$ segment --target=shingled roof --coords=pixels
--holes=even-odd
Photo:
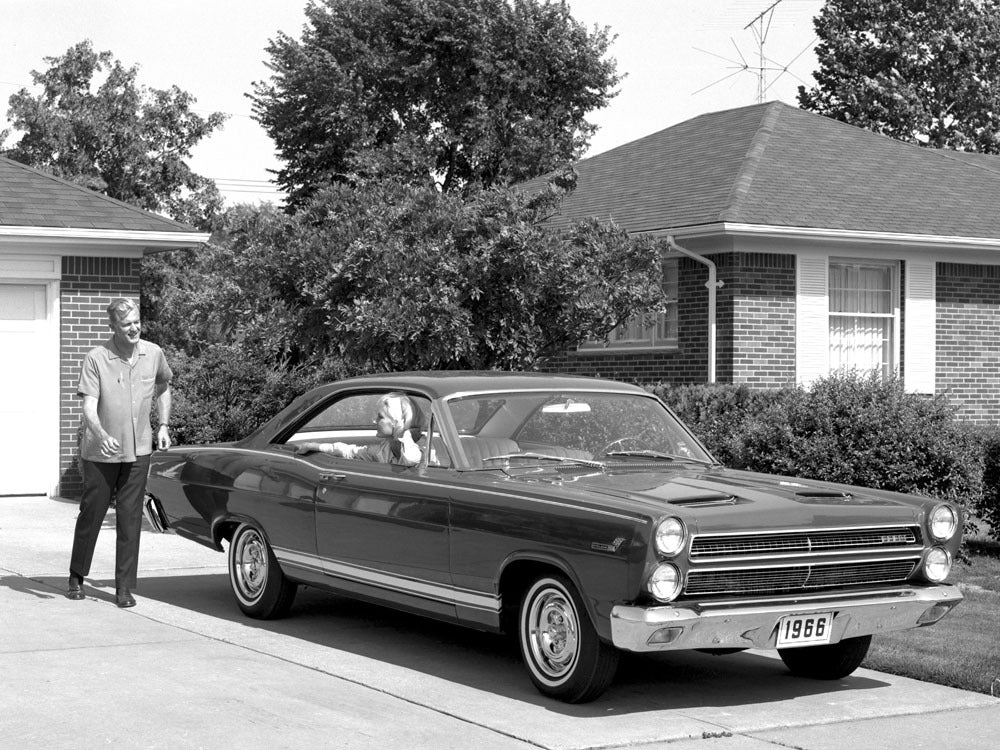
[[[192,227],[135,207],[6,158],[0,157],[0,226],[37,227],[94,230],[119,230],[135,232],[172,232],[188,234],[195,231]]]
[[[577,163],[578,189],[564,202],[556,224],[591,216],[612,220],[632,232],[670,231],[722,223],[955,237],[1000,239],[1000,157],[927,148],[908,144],[777,102],[702,115]]]

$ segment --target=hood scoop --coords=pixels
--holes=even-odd
[[[725,506],[732,506],[738,504],[741,500],[736,496],[731,494],[717,493],[703,494],[705,495],[690,496],[669,500],[669,504],[685,507],[702,507]]]
[[[852,493],[844,491],[807,490],[794,493],[796,499],[804,503],[815,503],[820,504],[834,502],[850,502],[854,497]]]

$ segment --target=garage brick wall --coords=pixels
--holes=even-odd
[[[82,408],[80,400],[76,395],[80,364],[87,351],[107,339],[111,334],[107,324],[106,307],[114,297],[130,297],[138,301],[140,260],[136,258],[119,258],[67,256],[62,259],[60,306],[60,496],[68,498],[78,498],[82,490],[82,481],[76,462],[78,453],[77,442],[78,431],[82,422]]]
[[[959,408],[958,417],[979,424],[995,422],[1000,416],[1000,299],[1000,266],[947,263],[936,263],[936,329],[937,341],[936,388],[939,393],[946,393]]]

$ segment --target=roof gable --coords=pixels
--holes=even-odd
[[[1000,157],[927,148],[908,144],[777,102],[705,114],[577,163],[578,189],[565,200],[557,221],[566,222],[592,216],[612,220],[634,233],[724,223],[965,237],[1000,238]]]
[[[190,233],[194,230],[189,226],[130,205],[6,158],[0,156],[0,226],[38,227],[95,230],[111,230]]]

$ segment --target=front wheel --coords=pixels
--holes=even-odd
[[[570,703],[581,703],[594,700],[604,692],[613,679],[618,663],[618,651],[612,646],[600,640],[572,583],[562,575],[552,574],[536,579],[523,596],[519,607],[518,639],[522,655],[533,683],[542,694]]]
[[[833,680],[843,678],[855,671],[860,665],[867,654],[871,642],[872,636],[868,635],[843,640],[835,644],[785,649],[778,649],[779,656],[794,675],[816,679]]]
[[[259,619],[273,619],[282,617],[287,614],[295,597],[297,586],[284,576],[268,543],[259,529],[252,524],[244,523],[239,526],[233,535],[229,548],[228,563],[230,582],[239,607],[247,616]]]

